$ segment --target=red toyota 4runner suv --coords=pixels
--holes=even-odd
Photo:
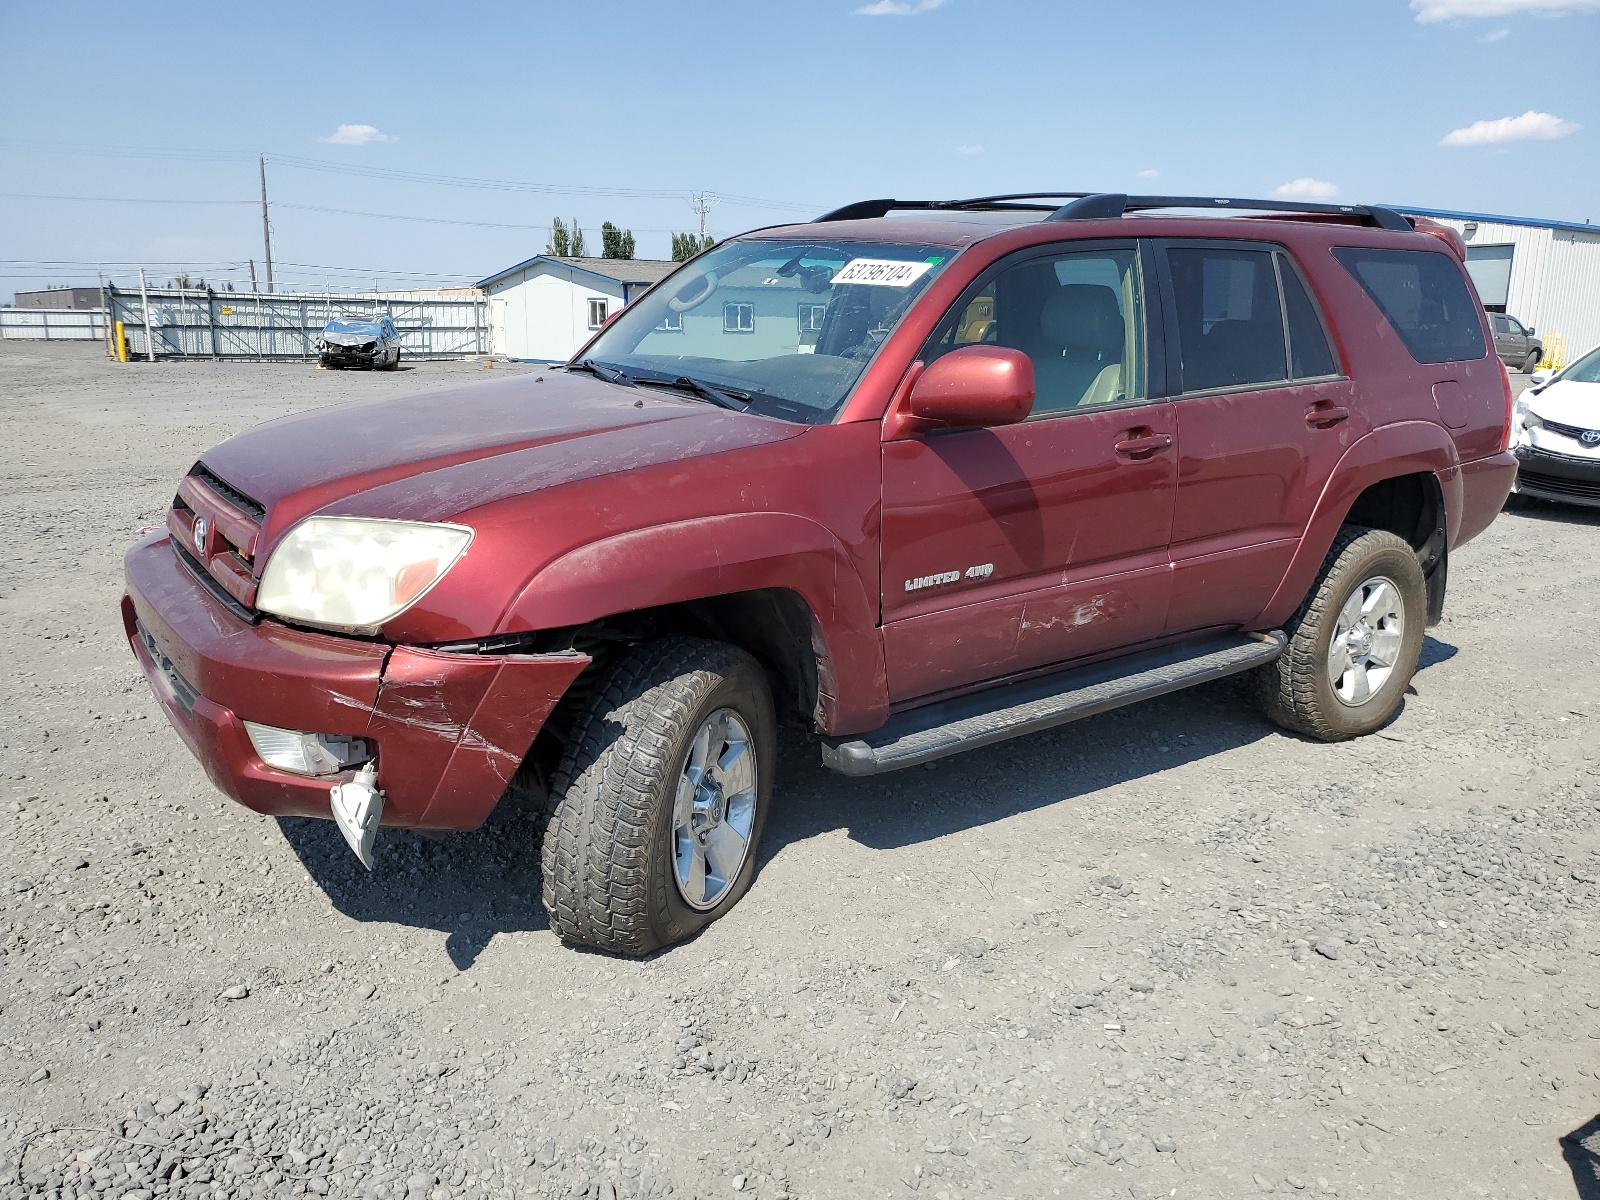
[[[849,776],[903,768],[1237,672],[1249,672],[1268,716],[1314,739],[1346,739],[1381,727],[1400,705],[1429,624],[1441,617],[1450,552],[1491,524],[1512,486],[1511,391],[1453,234],[1383,209],[1185,197],[1047,194],[946,202],[862,201],[805,224],[759,230],[707,250],[619,313],[566,367],[451,391],[338,406],[273,421],[209,450],[180,484],[164,531],[130,550],[122,614],[132,647],[173,722],[220,789],[259,813],[333,817],[368,866],[378,826],[471,830],[507,795],[539,804],[545,905],[562,938],[636,955],[689,936],[731,907],[750,886],[774,784],[774,722],[787,718],[817,732],[826,764]]]

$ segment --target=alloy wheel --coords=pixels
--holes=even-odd
[[[674,880],[685,903],[702,912],[715,907],[738,877],[747,856],[756,813],[758,776],[753,739],[743,719],[731,708],[721,708],[709,715],[691,740],[679,780],[673,813]]]

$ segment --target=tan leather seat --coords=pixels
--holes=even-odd
[[[1124,398],[1123,358],[1126,330],[1114,290],[1104,285],[1070,284],[1060,288],[1045,302],[1038,320],[1047,345],[1059,346],[1059,363],[1051,361],[1044,368],[1053,378],[1062,402],[1051,407],[1076,407],[1112,403]],[[1036,359],[1036,374],[1041,365]]]

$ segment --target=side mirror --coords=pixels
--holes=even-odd
[[[1558,372],[1554,369],[1546,368],[1537,370],[1530,375],[1530,387],[1542,387],[1550,382]]]
[[[1524,326],[1524,332],[1530,337],[1536,335],[1536,329],[1532,326]]]
[[[1035,397],[1035,379],[1032,361],[1019,350],[994,346],[970,346],[954,350],[929,365],[913,385],[908,399],[911,417],[945,427],[981,427],[1018,423],[1030,415]]]

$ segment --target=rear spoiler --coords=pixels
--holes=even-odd
[[[1425,217],[1412,218],[1416,230],[1443,241],[1458,260],[1464,264],[1467,256],[1466,243],[1458,231],[1449,226]]]

